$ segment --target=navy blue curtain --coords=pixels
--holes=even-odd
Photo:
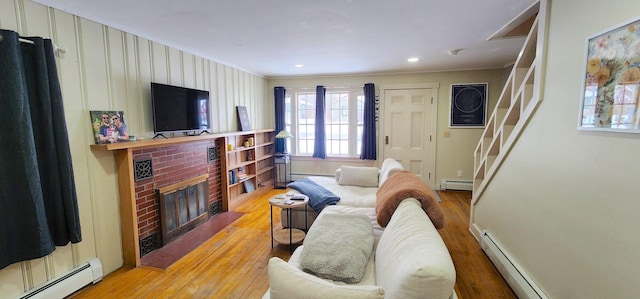
[[[54,251],[55,247],[81,241],[81,235],[75,186],[61,92],[56,69],[52,40],[37,38],[24,38],[32,42],[23,42],[15,31],[0,30],[0,112],[0,162],[0,269],[17,262],[43,257]]]
[[[286,125],[285,120],[285,97],[286,91],[284,87],[274,87],[275,116],[275,132],[276,134],[282,130],[284,130]],[[276,153],[284,153],[286,146],[286,139],[279,138],[275,140],[275,147]]]
[[[376,152],[376,145],[375,108],[375,87],[373,83],[367,83],[364,87],[364,105],[362,145],[360,159],[365,160],[376,160],[377,157]]]
[[[315,131],[314,148],[313,157],[325,159],[326,157],[325,116],[325,95],[326,91],[325,87],[320,85],[316,87],[316,102],[315,125]]]

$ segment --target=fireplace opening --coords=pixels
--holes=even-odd
[[[160,220],[163,246],[176,239],[209,219],[208,188],[208,174],[200,176],[164,187],[157,190],[160,208]]]

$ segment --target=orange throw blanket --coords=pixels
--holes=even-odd
[[[426,184],[416,175],[408,171],[400,171],[391,175],[379,188],[376,194],[376,211],[378,224],[382,227],[386,227],[396,209],[401,201],[407,198],[415,198],[420,201],[423,209],[437,229],[443,228],[445,224],[445,219],[444,214],[431,188]]]

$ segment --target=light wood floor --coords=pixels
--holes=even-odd
[[[270,257],[277,256],[287,260],[290,256],[288,246],[276,245],[272,250],[270,235],[270,207],[267,199],[285,190],[256,191],[253,197],[235,206],[232,210],[247,213],[173,265],[165,271],[151,268],[120,269],[108,275],[99,283],[85,288],[71,297],[75,298],[260,298],[268,288],[267,264]],[[516,298],[481,250],[478,244],[468,231],[469,207],[471,196],[470,192],[439,192],[445,213],[448,219],[447,226],[439,231],[449,249],[457,271],[456,291],[460,299],[473,298]],[[279,222],[279,210],[274,207],[274,222]]]

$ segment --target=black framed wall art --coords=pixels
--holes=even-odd
[[[251,130],[251,127],[248,115],[247,108],[244,106],[236,106],[237,111],[238,121],[241,131],[247,131]]]
[[[457,127],[480,128],[484,127],[486,123],[487,105],[487,93],[488,83],[469,83],[467,84],[451,84],[451,91],[450,116],[450,127]]]

